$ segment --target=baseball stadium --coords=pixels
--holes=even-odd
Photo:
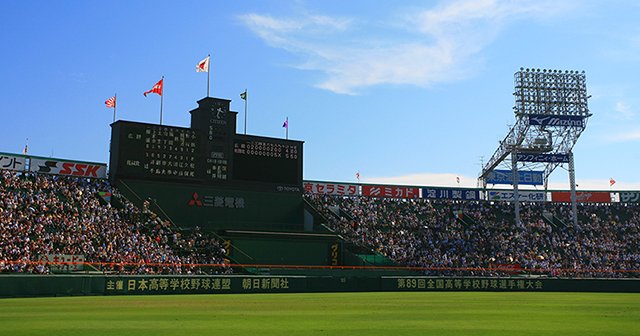
[[[109,162],[91,162],[16,153],[0,153],[0,313],[6,335],[34,334],[158,335],[162,334],[225,333],[233,335],[280,334],[409,335],[437,334],[626,335],[640,333],[640,191],[576,190],[573,150],[590,117],[584,72],[521,68],[514,75],[516,121],[478,175],[478,188],[378,184],[311,180],[303,178],[304,141],[237,133],[238,112],[230,110],[230,99],[206,96],[193,105],[190,128],[115,119],[111,126]],[[570,178],[568,190],[551,190],[547,184],[549,175],[558,167],[566,167]],[[162,80],[149,93],[162,94]]]

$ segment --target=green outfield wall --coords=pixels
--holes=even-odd
[[[236,233],[226,231],[221,236],[224,240],[227,256],[235,262],[241,264],[286,265],[302,265],[335,266],[342,265],[342,244],[335,235],[325,234],[304,234],[269,232],[261,232],[249,233],[245,231]]]
[[[443,291],[564,292],[640,292],[640,279],[559,279],[537,278],[447,277],[391,276],[294,276],[275,275],[253,276],[242,275],[216,276],[177,276],[163,275],[143,276],[93,275],[1,275],[0,280],[0,297],[57,296],[88,295],[152,295],[177,294],[270,293],[335,292],[394,291]]]

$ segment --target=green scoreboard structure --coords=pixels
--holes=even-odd
[[[292,192],[300,192],[302,184],[302,158],[303,142],[299,141],[236,134],[235,127],[238,113],[229,111],[229,100],[208,97],[198,101],[199,107],[191,111],[191,127],[187,128],[123,121],[117,121],[112,124],[112,133],[110,167],[110,177],[112,181],[123,179],[137,179],[164,182],[182,182],[213,186],[248,189],[278,190],[278,187],[285,187]]]
[[[191,111],[191,128],[125,121],[117,121],[112,124],[109,179],[130,200],[141,205],[146,199],[155,212],[183,228],[199,227],[208,231],[214,231],[231,242],[236,248],[254,252],[249,255],[243,251],[238,252],[235,260],[250,263],[265,262],[323,264],[332,263],[327,252],[331,244],[335,244],[337,236],[315,233],[312,224],[306,224],[302,182],[303,142],[299,141],[240,134],[236,133],[237,112],[229,111],[230,100],[208,97],[198,101],[198,108]],[[315,242],[305,245],[312,248],[307,259],[300,259],[300,244],[310,239]],[[295,246],[295,251],[286,252],[286,246]],[[264,232],[280,232],[277,238]],[[298,239],[304,233],[305,239],[294,244]],[[260,245],[269,251],[260,251]]]

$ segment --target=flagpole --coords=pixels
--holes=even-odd
[[[117,99],[117,94],[118,93],[114,94],[114,100],[115,102],[114,107],[113,118],[113,122],[117,121],[116,120],[116,115]]]
[[[160,97],[161,95],[160,113],[160,125],[162,125],[163,113],[163,105],[164,87],[164,83],[163,81],[164,77],[163,75],[161,79],[162,81],[162,91]]]
[[[248,104],[248,100],[247,89],[245,89],[245,97],[244,102],[245,104],[244,122],[244,133],[246,136],[247,132],[247,122]]]
[[[211,96],[210,95],[210,69],[211,67],[210,54],[208,54],[208,63],[209,61],[207,72],[207,97]]]
[[[286,140],[288,140],[288,132],[289,128],[288,117],[286,119],[287,122],[286,127]]]

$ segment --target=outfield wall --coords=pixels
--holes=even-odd
[[[182,276],[158,275],[148,276],[86,275],[2,275],[0,279],[0,297],[53,296],[96,295],[135,295],[264,293],[340,292],[400,291],[404,292],[453,291],[554,292],[640,292],[640,279],[572,279],[465,277],[367,276],[253,276],[241,275],[219,276]]]

